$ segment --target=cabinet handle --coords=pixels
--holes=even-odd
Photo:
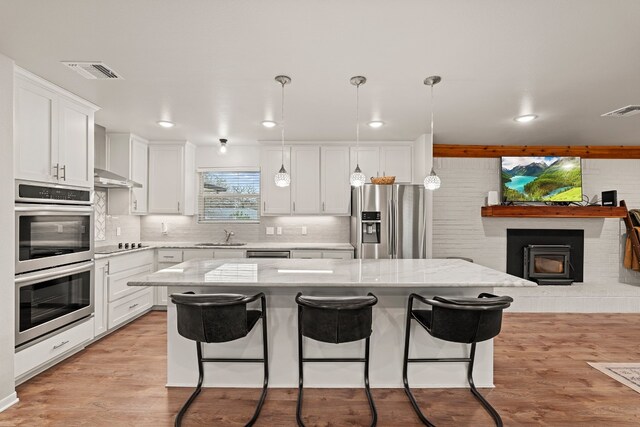
[[[137,200],[134,200],[134,210],[138,211],[137,210]]]
[[[53,346],[53,350],[55,350],[64,346],[70,342],[69,340],[65,340],[67,341],[62,341],[60,344],[56,345]]]
[[[295,200],[293,203],[293,211],[295,212],[296,209],[295,204]]]
[[[325,203],[323,200],[322,205],[322,210],[325,211]]]
[[[381,176],[386,176],[386,171],[383,171],[383,175]]]
[[[53,168],[55,171],[54,177],[55,179],[59,179],[59,163],[56,163],[53,167]]]
[[[61,171],[65,173],[64,174],[61,179],[65,181],[66,181],[66,165],[64,165],[61,167]]]
[[[263,212],[266,212],[266,201],[263,201]]]
[[[177,209],[179,213],[180,211],[180,202],[177,203]]]
[[[138,306],[139,304],[137,303],[135,304],[134,304],[130,306],[129,305],[129,310],[130,310]]]

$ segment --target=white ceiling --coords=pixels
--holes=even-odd
[[[131,131],[152,139],[187,139],[199,144],[212,143],[223,136],[234,142],[279,139],[279,130],[262,128],[260,121],[279,118],[280,87],[272,78],[284,72],[294,80],[287,88],[287,136],[294,140],[354,140],[355,90],[348,82],[352,75],[363,74],[370,80],[361,89],[362,121],[381,119],[387,124],[379,130],[364,128],[360,136],[366,140],[413,140],[428,129],[428,88],[421,83],[426,76],[440,74],[444,81],[436,87],[436,138],[439,143],[472,144],[640,144],[640,115],[624,118],[601,118],[600,114],[630,104],[640,104],[640,0],[531,0],[527,1],[323,0],[109,0],[0,0],[0,52],[16,60],[17,64],[103,107],[95,119],[111,131]],[[61,65],[60,60],[102,60],[126,78],[121,81],[86,80]],[[540,119],[525,125],[514,123],[514,115],[536,113]],[[167,130],[154,124],[159,119],[173,120],[177,127]]]

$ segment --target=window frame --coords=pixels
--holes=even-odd
[[[262,194],[261,175],[259,167],[234,167],[230,168],[220,167],[208,167],[204,168],[197,168],[196,172],[197,178],[197,199],[196,224],[259,224],[261,220],[261,202]],[[257,197],[257,202],[256,206],[257,214],[257,219],[240,219],[236,220],[228,219],[217,219],[207,220],[203,219],[204,215],[204,207],[200,207],[206,198],[211,198],[211,196],[207,197],[203,194],[202,177],[202,173],[253,173],[257,174],[258,182],[258,193],[253,194],[231,193],[223,193],[226,194],[219,199],[228,198],[234,198]]]

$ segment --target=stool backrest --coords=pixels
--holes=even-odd
[[[170,298],[177,308],[177,324],[179,335],[194,341],[209,343],[229,341],[244,337],[248,334],[247,309],[247,303],[256,300],[260,295],[251,297],[239,294],[200,294],[187,293],[183,294],[172,294]]]
[[[426,300],[432,307],[431,328],[430,332],[434,337],[453,342],[468,343],[485,341],[499,335],[501,328],[503,310],[509,307],[513,299],[507,296],[499,296],[483,293],[477,298],[469,298],[463,297],[455,298],[435,297],[431,300]]]
[[[372,330],[372,307],[379,301],[372,293],[366,296],[348,297],[321,297],[303,296],[300,292],[295,299],[299,307],[300,326],[302,335],[319,341],[336,344],[361,340],[370,337]]]

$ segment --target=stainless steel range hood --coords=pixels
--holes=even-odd
[[[141,184],[109,171],[102,169],[98,168],[94,168],[94,186],[102,188],[142,188]]]

